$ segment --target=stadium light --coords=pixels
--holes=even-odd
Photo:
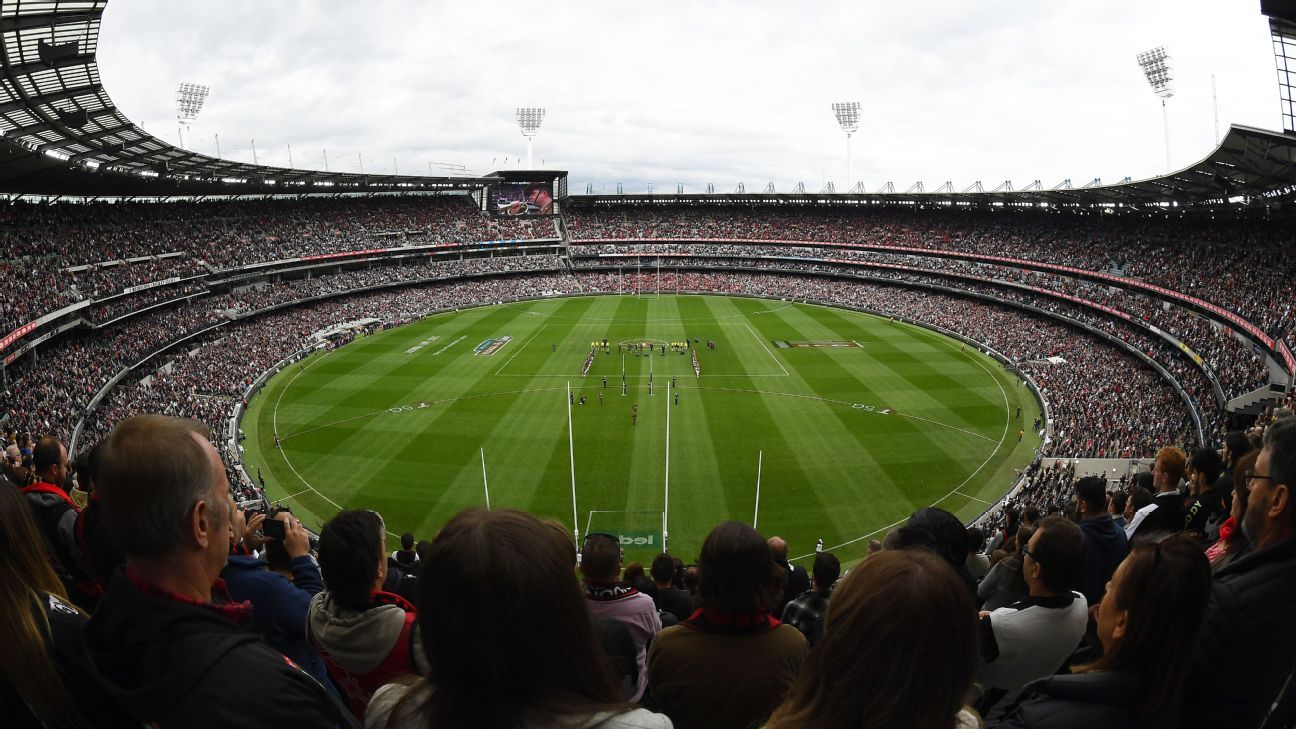
[[[846,188],[850,189],[851,177],[851,135],[858,130],[860,117],[860,102],[838,102],[832,104],[832,109],[841,128],[846,133],[847,143],[846,168],[847,172]]]
[[[183,147],[183,129],[196,119],[201,110],[210,91],[210,87],[205,85],[187,82],[179,84],[175,94],[176,112],[179,134],[180,146]]]
[[[1163,111],[1163,122],[1166,152],[1166,168],[1169,173],[1171,165],[1168,121],[1167,100],[1174,95],[1172,82],[1173,78],[1170,67],[1168,54],[1163,46],[1159,46],[1153,49],[1137,55],[1137,60],[1156,96],[1160,98]]]
[[[527,168],[531,169],[533,165],[533,139],[537,134],[545,116],[546,108],[516,108],[516,119],[523,136],[527,138]]]

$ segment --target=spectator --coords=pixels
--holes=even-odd
[[[634,589],[617,583],[621,568],[622,550],[619,536],[591,531],[585,537],[579,567],[590,612],[596,618],[613,618],[625,624],[634,639],[638,672],[638,685],[630,700],[638,701],[642,696],[647,683],[646,658],[646,644],[663,626],[652,598]]]
[[[922,547],[930,549],[946,560],[955,571],[962,577],[970,595],[977,595],[977,583],[967,568],[967,559],[969,551],[966,529],[954,514],[936,507],[926,507],[913,512],[906,525],[897,530],[896,548]]]
[[[1185,723],[1187,727],[1258,727],[1291,674],[1296,660],[1296,615],[1290,607],[1296,600],[1296,538],[1296,506],[1291,499],[1296,485],[1296,420],[1287,419],[1270,426],[1264,436],[1263,447],[1247,476],[1248,497],[1241,525],[1251,550],[1215,572],[1203,635],[1197,646],[1185,694]],[[1273,725],[1283,725],[1293,719],[1288,715]]]
[[[883,547],[882,541],[877,539],[872,539],[868,542],[867,555],[871,556],[882,551]]]
[[[99,592],[86,577],[80,566],[80,551],[76,543],[76,525],[80,509],[67,493],[69,471],[67,450],[57,438],[46,435],[35,444],[32,455],[34,482],[26,486],[22,490],[43,540],[53,568],[64,583],[73,602],[87,609],[93,609]]]
[[[989,718],[989,710],[1001,702],[1006,707],[1026,683],[1056,672],[1077,647],[1086,629],[1087,605],[1083,596],[1075,591],[1083,564],[1084,540],[1080,527],[1065,518],[1052,516],[1042,519],[1023,551],[1023,574],[1029,586],[1029,597],[1013,605],[981,614],[981,653],[985,663],[980,674],[985,693],[980,705],[983,714]]]
[[[1132,535],[1135,519],[1139,512],[1152,504],[1153,498],[1151,491],[1141,485],[1134,485],[1130,490],[1124,514],[1126,521],[1125,531],[1128,538]],[[1151,476],[1151,473],[1143,473],[1139,475]]]
[[[774,536],[768,540],[768,545],[775,563],[781,568],[785,577],[782,595],[773,612],[776,615],[781,615],[786,604],[796,597],[811,589],[810,578],[804,567],[797,565],[791,565],[788,558],[789,552],[789,545],[782,537]]]
[[[109,435],[99,474],[106,523],[126,555],[126,570],[115,574],[86,630],[87,649],[107,693],[141,723],[175,727],[355,726],[345,709],[313,678],[267,645],[249,629],[251,605],[230,600],[220,575],[229,551],[229,483],[205,425],[151,414],[123,419]]]
[[[484,729],[523,729],[564,726],[586,729],[670,729],[669,719],[618,701],[615,685],[594,634],[588,604],[572,577],[572,543],[528,513],[474,509],[460,513],[442,528],[422,560],[426,574],[436,574],[437,580],[422,580],[420,598],[421,642],[431,670],[414,684],[390,684],[376,692],[365,722],[370,729],[473,727]]]
[[[1157,454],[1152,473],[1155,492],[1152,504],[1138,510],[1126,530],[1131,540],[1146,540],[1168,533],[1176,533],[1182,530],[1184,521],[1183,499],[1178,490],[1186,468],[1186,456],[1180,448],[1164,447]]]
[[[1235,482],[1234,476],[1237,470],[1238,459],[1255,450],[1247,434],[1242,431],[1229,431],[1225,437],[1225,446],[1223,456],[1226,465],[1225,470],[1217,480],[1216,488],[1227,508],[1231,510],[1231,503]]]
[[[1124,532],[1115,525],[1107,512],[1106,481],[1100,476],[1087,476],[1076,482],[1077,506],[1080,526],[1084,541],[1083,565],[1080,573],[1079,590],[1085,597],[1091,609],[1099,605],[1108,582],[1129,551],[1128,541]]]
[[[401,535],[400,540],[401,544],[401,548],[392,552],[390,557],[408,569],[414,565],[419,560],[419,556],[415,549],[415,539],[413,534],[407,531]]]
[[[1220,524],[1228,517],[1223,498],[1216,488],[1217,481],[1224,470],[1224,463],[1219,453],[1213,448],[1199,448],[1194,450],[1187,466],[1187,476],[1189,480],[1189,491],[1192,497],[1186,509],[1183,528],[1197,535],[1207,544],[1213,544],[1218,538]]]
[[[805,638],[794,628],[781,624],[767,612],[777,602],[776,575],[784,569],[775,563],[769,546],[753,528],[739,522],[723,522],[712,530],[703,543],[699,560],[699,594],[701,609],[680,625],[665,629],[655,638],[648,656],[648,681],[654,705],[672,718],[680,729],[743,729],[764,719],[781,703],[808,650]]]
[[[621,581],[624,586],[633,588],[655,600],[656,588],[652,581],[647,578],[642,562],[633,561],[626,565],[623,571]]]
[[[1123,531],[1127,525],[1127,520],[1124,514],[1126,505],[1128,498],[1128,494],[1122,491],[1116,491],[1108,494],[1108,512],[1112,519],[1113,524]]]
[[[972,602],[959,575],[940,557],[921,549],[884,551],[865,560],[844,578],[829,603],[822,641],[810,654],[786,701],[776,710],[764,729],[876,727],[925,729],[931,727],[977,726],[978,722],[963,708],[977,673],[977,631]]]
[[[650,573],[657,592],[654,602],[659,610],[674,615],[677,621],[687,620],[693,613],[692,597],[687,591],[677,588],[673,585],[675,570],[675,558],[667,553],[662,553],[653,560]]]
[[[221,573],[232,599],[251,603],[253,624],[264,640],[304,669],[325,687],[334,690],[327,668],[318,652],[309,642],[306,626],[311,599],[325,588],[318,566],[309,552],[309,534],[289,511],[280,511],[270,518],[282,525],[283,539],[269,539],[265,545],[266,560],[231,552]],[[243,516],[231,499],[231,513],[234,519],[232,534],[239,534]]]
[[[806,638],[809,646],[813,648],[822,632],[823,620],[833,588],[842,570],[837,557],[828,552],[816,553],[812,571],[812,589],[793,599],[784,610],[781,621],[798,629]]]
[[[999,724],[1000,729],[1145,729],[1176,729],[1181,726],[1180,693],[1190,665],[1191,654],[1201,628],[1210,589],[1210,569],[1198,545],[1186,537],[1173,536],[1161,542],[1143,544],[1134,549],[1117,570],[1098,610],[1097,631],[1104,655],[1095,662],[1074,667],[1071,675],[1048,676],[1027,685],[1020,702]]]
[[[986,538],[984,531],[977,527],[968,527],[967,532],[969,553],[965,565],[969,573],[978,582],[986,576],[990,568],[989,557],[981,550],[985,545]]]
[[[1243,516],[1246,512],[1248,496],[1246,473],[1251,471],[1259,454],[1257,450],[1250,450],[1235,460],[1233,497],[1231,501],[1231,516],[1220,526],[1220,538],[1215,544],[1207,548],[1206,555],[1211,564],[1212,570],[1216,572],[1247,551],[1248,543],[1241,527]]]
[[[1014,538],[1010,539],[1007,545],[1010,551],[991,568],[986,577],[978,584],[977,597],[982,603],[982,610],[991,611],[1011,605],[1027,597],[1030,589],[1023,573],[1024,558],[1021,548],[1027,543],[1036,530],[1031,527],[1022,527],[1016,530]]]
[[[68,600],[64,585],[52,569],[25,498],[15,488],[0,486],[0,620],[6,645],[0,653],[0,713],[8,726],[35,727],[90,727],[116,727],[139,726],[105,695],[85,654],[83,631],[88,618]]]
[[[382,590],[387,570],[386,534],[384,522],[376,512],[365,510],[347,510],[338,513],[324,525],[319,536],[318,555],[325,588],[311,599],[307,620],[308,636],[323,658],[330,676],[345,698],[354,715],[361,720],[374,691],[394,678],[421,673],[424,663],[418,651],[417,612],[412,604],[399,596]]]
[[[112,573],[125,563],[125,556],[104,523],[102,504],[97,487],[99,466],[103,453],[103,442],[83,451],[78,457],[77,481],[81,488],[88,493],[86,506],[78,516],[75,531],[76,541],[87,577],[94,585],[93,590],[95,594],[102,594]]]
[[[415,550],[418,555],[420,564],[422,563],[424,556],[431,548],[432,542],[427,540],[420,540],[416,545]]]

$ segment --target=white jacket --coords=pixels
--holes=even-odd
[[[528,725],[526,729],[674,729],[669,717],[639,708],[622,713],[603,712],[571,717],[560,724],[540,725]],[[388,717],[395,706],[412,687],[398,684],[388,684],[375,692],[365,715],[365,729],[420,729],[421,717],[415,712],[405,711],[389,724]]]

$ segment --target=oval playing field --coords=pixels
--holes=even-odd
[[[570,528],[621,534],[629,559],[648,559],[661,549],[664,529],[672,552],[692,562],[707,531],[721,520],[756,521],[761,533],[787,537],[794,556],[809,555],[819,537],[845,561],[864,555],[868,539],[881,536],[915,509],[934,504],[970,519],[1003,494],[1039,444],[1031,431],[1039,410],[1029,390],[992,358],[928,330],[857,312],[773,300],[703,296],[605,296],[539,300],[439,314],[406,326],[382,332],[284,369],[256,397],[243,421],[249,473],[262,472],[270,498],[284,501],[313,528],[339,508],[373,508],[385,516],[388,532],[427,538],[456,511],[471,506],[517,508],[558,519]],[[596,342],[587,376],[581,373]]]

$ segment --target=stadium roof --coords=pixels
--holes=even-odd
[[[194,195],[425,192],[477,189],[499,177],[386,175],[323,172],[256,165],[215,158],[175,147],[134,125],[115,105],[100,81],[96,55],[101,17],[108,0],[12,0],[0,4],[0,170],[0,193],[84,196],[175,196]],[[978,183],[960,192],[950,182],[928,192],[918,183],[900,193],[889,183],[885,192],[751,193],[679,195],[584,195],[575,199],[600,202],[862,203],[1092,207],[1119,209],[1273,209],[1296,203],[1296,136],[1234,125],[1216,150],[1201,161],[1175,173],[1141,181],[1073,186],[1070,181],[1046,189],[1037,181],[1017,190],[1009,182],[987,191]]]
[[[3,55],[0,87],[0,192],[65,195],[120,195],[287,194],[371,192],[421,192],[478,189],[491,178],[333,173],[254,165],[211,157],[175,147],[136,126],[116,107],[100,80],[96,56],[101,17],[107,0],[12,0],[0,4],[0,51]]]
[[[897,191],[889,182],[887,188],[873,193],[797,192],[674,194],[572,195],[573,202],[648,204],[682,202],[748,204],[757,203],[782,204],[854,203],[869,204],[1048,206],[1086,208],[1190,210],[1255,207],[1276,209],[1286,202],[1290,210],[1296,211],[1296,135],[1234,125],[1214,151],[1202,160],[1177,172],[1154,178],[1103,185],[1097,180],[1078,188],[1069,180],[1052,188],[1043,188],[1038,181],[1017,190],[1008,182],[992,190],[983,189],[980,183],[959,192],[950,182],[932,191],[917,183],[905,191]]]

